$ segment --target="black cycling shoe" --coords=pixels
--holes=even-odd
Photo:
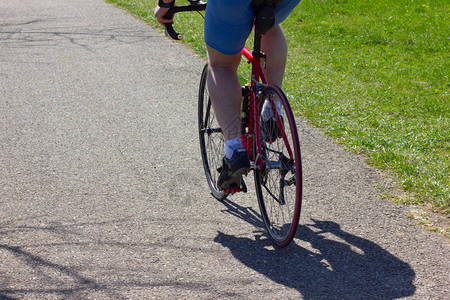
[[[240,188],[241,177],[243,174],[248,172],[250,167],[250,162],[248,154],[246,149],[238,149],[233,152],[231,159],[223,158],[223,166],[219,170],[220,174],[217,181],[217,185],[218,189],[223,191],[234,188]]]
[[[262,132],[264,141],[268,142],[269,143],[273,143],[277,138],[281,138],[282,136],[281,132],[275,119],[273,117],[266,121],[262,121],[261,132]],[[283,125],[284,123],[283,118],[281,115],[281,121]]]

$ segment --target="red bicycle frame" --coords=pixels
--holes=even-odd
[[[251,158],[255,163],[254,168],[262,169],[263,163],[261,157],[260,130],[253,130],[260,127],[259,120],[259,100],[256,93],[256,88],[260,81],[263,84],[267,84],[261,65],[261,58],[265,59],[265,55],[259,51],[261,36],[255,36],[255,51],[251,52],[247,47],[244,47],[242,54],[247,60],[247,62],[252,64],[252,74],[250,99],[248,131],[247,136],[242,136],[240,140],[245,140],[244,144]],[[277,127],[281,129],[281,133],[291,160],[293,163],[293,154],[285,132],[283,127],[284,127],[280,117],[272,100],[270,104],[272,108],[274,116],[276,116]],[[255,149],[253,149],[251,136],[255,138]]]
[[[256,97],[256,93],[252,92],[250,95],[249,120],[247,136],[241,138],[245,139],[244,143],[249,154],[251,159],[255,162],[254,168],[262,168],[263,162],[261,158],[260,134],[259,130],[253,130],[260,127],[258,115],[259,115],[258,109],[259,109],[258,97]],[[259,51],[258,55],[254,55],[247,47],[244,47],[242,55],[247,59],[247,62],[252,64],[252,78],[250,88],[254,92],[261,79],[262,84],[267,84],[261,65],[261,58],[265,58]],[[253,149],[252,136],[255,140],[255,149]]]
[[[262,170],[263,164],[261,157],[260,131],[254,129],[259,127],[259,100],[256,93],[260,80],[262,84],[267,84],[261,65],[261,58],[265,59],[265,55],[260,51],[261,41],[261,34],[255,31],[254,50],[252,53],[248,48],[244,47],[242,55],[246,57],[247,61],[252,64],[252,72],[250,100],[248,133],[241,136],[244,146],[247,150],[250,156],[250,159],[254,161],[254,167]],[[167,13],[165,17],[170,19],[175,13],[183,11],[200,11],[206,9],[206,3],[198,3],[201,1],[195,0],[189,0],[191,5],[172,7]],[[292,149],[289,144],[285,133],[283,129],[283,125],[280,117],[276,111],[276,110],[273,100],[271,104],[276,120],[278,126],[281,130],[282,136],[287,148],[291,160],[293,161]],[[171,23],[166,23],[165,26],[167,31],[172,38],[176,40],[181,39],[182,35],[175,32]],[[255,149],[253,149],[252,137],[255,139]],[[277,89],[281,92],[281,91],[278,87]]]

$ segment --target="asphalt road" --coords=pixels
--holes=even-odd
[[[407,218],[407,209],[379,197],[379,189],[390,188],[383,176],[365,165],[363,158],[345,151],[302,120],[298,120],[303,154],[305,184],[304,205],[298,233],[293,244],[282,250],[272,248],[264,232],[250,179],[250,193],[234,196],[222,203],[211,198],[203,174],[196,133],[196,99],[199,76],[204,63],[183,46],[170,40],[125,12],[100,0],[0,0],[0,299],[207,299],[216,298],[261,299],[448,299],[450,292],[450,246],[448,240]]]

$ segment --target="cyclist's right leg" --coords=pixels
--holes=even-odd
[[[292,11],[298,4],[301,0],[284,0],[282,4],[275,9],[276,24],[262,37],[261,44],[261,51],[266,54],[266,57],[265,66],[264,72],[266,79],[269,84],[274,84],[281,88],[282,86],[286,64],[287,54],[287,42],[284,33],[279,24],[285,20]],[[262,121],[267,123],[262,128],[272,128],[271,134],[269,134],[271,140],[279,135],[277,132],[274,115],[272,109],[267,101],[264,104],[262,111],[263,116]],[[279,114],[282,118],[281,105],[279,101],[274,101]]]
[[[274,84],[281,88],[283,80],[286,65],[287,53],[287,42],[284,33],[279,25],[275,25],[262,37],[261,44],[261,51],[266,54],[266,61],[261,63],[265,65],[264,73],[268,84]],[[262,109],[263,118],[262,122],[270,122],[274,123],[274,115],[268,102],[266,101]],[[281,103],[275,102],[279,115],[281,112]],[[271,128],[276,129],[276,126],[271,125],[267,125],[263,128]]]
[[[269,84],[275,84],[281,88],[286,64],[287,50],[287,45],[286,38],[279,24],[281,24],[289,15],[300,2],[300,0],[284,0],[279,6],[275,8],[275,25],[262,37],[261,46],[262,52],[266,54],[267,57],[266,68],[264,72],[266,79]]]
[[[284,0],[279,6],[275,8],[275,19],[276,25],[269,30],[262,38],[262,42],[261,46],[262,50],[267,56],[267,61],[266,68],[264,71],[266,78],[269,84],[274,84],[280,87],[282,86],[283,77],[286,64],[287,48],[287,44],[285,36],[279,24],[281,24],[289,15],[300,2],[300,0]]]
[[[279,25],[275,25],[262,37],[261,44],[261,48],[262,52],[266,54],[266,69],[265,67],[264,72],[267,82],[270,84],[274,84],[280,87],[282,86],[283,78],[286,65],[287,49],[287,42],[284,33]]]

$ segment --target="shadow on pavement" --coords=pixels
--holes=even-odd
[[[301,293],[304,299],[395,299],[413,295],[416,289],[413,283],[416,274],[411,267],[405,262],[396,257],[373,242],[342,230],[339,224],[329,221],[312,220],[312,224],[300,225],[294,242],[284,249],[274,248],[264,232],[258,233],[255,240],[246,238],[237,237],[219,232],[214,240],[230,250],[234,257],[250,268],[264,275],[275,282],[297,290]],[[263,228],[262,220],[254,210],[240,206],[225,199],[226,211],[258,227]],[[308,250],[298,244],[309,244]]]

